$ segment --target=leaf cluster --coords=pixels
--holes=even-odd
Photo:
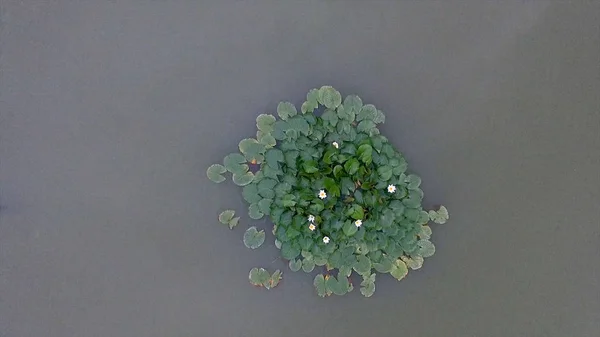
[[[352,273],[362,276],[360,292],[369,298],[375,291],[375,272],[389,274],[398,280],[404,279],[410,269],[420,269],[424,259],[435,252],[435,245],[430,241],[431,229],[427,224],[431,220],[441,224],[449,218],[444,206],[437,211],[425,211],[422,206],[423,194],[420,177],[407,171],[408,165],[403,155],[379,132],[377,125],[386,121],[384,114],[372,104],[364,104],[358,96],[350,95],[343,99],[340,93],[329,85],[309,91],[299,112],[290,102],[282,102],[277,107],[277,116],[262,113],[256,120],[258,130],[256,138],[243,139],[239,144],[240,152],[227,155],[221,164],[212,165],[207,171],[207,176],[216,183],[225,180],[224,173],[231,173],[233,182],[243,187],[242,195],[249,205],[248,212],[251,219],[271,218],[276,245],[292,271],[312,272],[317,266],[323,266],[327,271],[326,275],[318,274],[313,281],[319,296],[342,295],[351,291],[353,287],[349,279]],[[256,248],[264,242],[265,234],[251,226],[244,235],[244,244],[250,248]],[[257,269],[255,275],[253,284],[264,284],[265,276]],[[233,214],[224,214],[221,222],[231,225]],[[257,172],[250,169],[251,163],[259,165]]]

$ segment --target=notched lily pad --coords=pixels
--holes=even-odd
[[[258,231],[256,227],[252,226],[253,227],[248,228],[244,234],[243,239],[244,245],[249,248],[251,249],[255,249],[259,247],[264,243],[265,239],[265,234],[264,230],[262,230]]]
[[[236,185],[240,186],[244,186],[250,184],[254,178],[254,174],[251,172],[244,172],[246,173],[238,174],[233,174],[233,181]]]
[[[236,211],[232,210],[225,210],[219,214],[219,221],[223,224],[227,224],[231,230],[232,229],[238,224],[240,218],[238,217],[234,217]]]
[[[303,264],[302,260],[293,259],[289,261],[288,265],[291,271],[296,272],[300,270],[302,268]]]
[[[294,116],[298,113],[295,107],[292,103],[288,102],[280,102],[277,107],[277,112],[280,117],[282,120],[286,120],[290,117]]]
[[[226,172],[226,168],[222,165],[218,164],[212,164],[207,170],[207,177],[212,181],[216,183],[220,183],[226,180],[224,176],[221,175]]]
[[[340,105],[342,101],[341,94],[331,86],[322,86],[318,92],[318,99],[321,104],[330,109],[335,109]]]
[[[444,224],[448,220],[449,216],[447,208],[444,206],[440,206],[438,210],[436,211],[432,210],[428,211],[430,219],[434,222],[440,224]]]

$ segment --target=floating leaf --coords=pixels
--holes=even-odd
[[[405,181],[407,184],[407,188],[410,189],[415,189],[419,187],[421,183],[421,179],[419,176],[412,174],[411,174],[406,177]]]
[[[284,242],[282,245],[281,249],[281,253],[283,258],[289,260],[295,259],[300,253],[300,250],[288,242]]]
[[[240,172],[240,167],[241,165],[246,163],[246,159],[242,154],[238,153],[232,153],[224,157],[223,162],[224,166],[228,171],[233,173]],[[247,165],[246,167],[246,172],[247,170]]]
[[[256,268],[252,268],[249,274],[249,280],[252,285],[257,286],[264,286],[265,283],[269,282],[270,278],[270,274],[263,268],[258,268],[254,267]]]
[[[315,264],[313,260],[308,259],[304,259],[302,262],[302,268],[304,272],[308,273],[312,272],[315,267]]]
[[[262,199],[258,192],[257,184],[253,183],[254,184],[249,184],[243,187],[243,189],[242,193],[243,197],[248,203],[253,204],[251,203],[256,203]]]
[[[372,156],[373,148],[368,144],[364,144],[360,146],[359,145],[357,152],[357,154],[359,158],[362,162],[366,164],[370,164],[372,161]]]
[[[374,122],[370,120],[362,120],[357,126],[357,131],[359,132],[363,132],[369,134],[371,134],[372,131],[376,126]]]
[[[443,206],[440,206],[438,211],[430,210],[429,212],[429,216],[432,221],[439,224],[444,224],[448,220],[449,216],[447,208]]]
[[[358,229],[352,221],[349,221],[345,222],[342,228],[343,228],[343,231],[346,236],[353,236],[358,230]]]
[[[348,95],[344,100],[343,104],[345,109],[351,111],[356,114],[360,113],[363,105],[363,103],[359,96],[353,95]]]
[[[207,177],[212,181],[216,183],[220,183],[224,181],[225,179],[226,178],[221,175],[226,172],[226,168],[222,165],[218,164],[212,164],[207,170]]]
[[[229,224],[229,223],[233,218],[235,214],[235,211],[233,210],[226,210],[220,213],[218,218],[220,223],[225,224]]]
[[[435,252],[435,247],[433,243],[431,241],[427,240],[420,240],[416,243],[419,247],[418,254],[423,257],[428,257],[432,256]]]
[[[262,213],[266,214],[270,214],[270,208],[272,203],[272,199],[262,199],[262,200],[258,202],[258,207]]]
[[[408,273],[408,269],[405,263],[401,260],[396,260],[396,262],[392,267],[391,271],[390,272],[391,275],[398,280],[402,280]]]
[[[403,256],[402,259],[410,269],[415,270],[417,270],[421,268],[423,264],[424,260],[422,256],[414,255],[416,256],[409,257]]]
[[[337,90],[330,86],[322,86],[318,92],[318,101],[326,107],[330,109],[335,109],[340,105],[342,100],[341,95]]]
[[[248,228],[244,234],[243,239],[244,245],[249,248],[254,249],[255,249],[261,246],[265,240],[265,234],[264,230],[262,230],[258,231],[255,226],[251,226],[253,227]]]
[[[352,175],[356,173],[360,167],[360,165],[357,159],[353,158],[352,158],[345,163],[344,166],[345,169],[348,174]]]
[[[258,138],[259,142],[267,148],[271,148],[275,146],[276,144],[276,139],[270,134],[265,134]]]
[[[233,181],[236,185],[240,186],[244,186],[250,184],[254,178],[254,174],[251,172],[245,172],[247,173],[239,174],[233,174]]]
[[[383,257],[380,262],[376,263],[373,264],[373,266],[378,272],[383,273],[388,273],[392,270],[393,266],[393,261],[387,257]]]
[[[324,276],[321,274],[319,274],[315,276],[313,283],[317,292],[317,294],[321,297],[331,296],[331,291],[328,289],[326,285]]]
[[[268,134],[272,132],[274,128],[274,123],[276,122],[276,118],[273,115],[269,114],[260,114],[256,119],[256,123],[258,130],[262,131],[263,133]]]
[[[360,291],[362,295],[366,297],[370,297],[374,294],[375,290],[375,283],[366,283],[365,285],[361,286]]]
[[[432,232],[431,228],[428,226],[421,226],[419,233],[420,234],[418,234],[421,239],[430,239]]]
[[[362,107],[356,118],[357,121],[367,120],[371,120],[372,121],[377,115],[377,110],[375,106],[371,104],[367,104]]]
[[[288,102],[280,102],[277,107],[277,112],[280,117],[282,120],[286,120],[290,117],[294,116],[298,113],[295,107],[292,103]]]
[[[238,225],[240,217],[235,217],[231,219],[228,223],[229,228],[232,229],[236,226]]]
[[[381,166],[377,169],[377,173],[378,173],[381,180],[383,181],[387,181],[391,178],[393,173],[392,168],[391,166],[383,165],[385,166]]]
[[[252,219],[256,220],[261,219],[264,215],[264,214],[260,209],[260,208],[257,203],[254,203],[249,206],[249,217]]]
[[[291,259],[288,264],[291,271],[295,272],[299,271],[302,267],[303,265],[303,261],[301,260]]]
[[[371,262],[366,256],[362,255],[358,255],[355,262],[353,266],[353,269],[360,275],[370,275],[371,269]]]
[[[266,289],[271,289],[277,286],[282,278],[282,273],[280,270],[276,270],[270,277],[267,283],[265,284],[264,285]]]

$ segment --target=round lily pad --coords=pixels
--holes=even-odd
[[[258,248],[259,247],[264,243],[265,239],[265,234],[264,230],[262,230],[258,231],[256,227],[252,226],[253,227],[248,228],[244,234],[243,239],[244,245],[249,248],[254,249]]]
[[[226,172],[226,168],[222,165],[218,164],[212,164],[207,170],[207,177],[212,181],[216,183],[220,183],[224,181],[225,181],[225,177],[221,175]]]

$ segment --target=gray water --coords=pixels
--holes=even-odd
[[[0,337],[132,336],[149,337],[358,336],[583,336],[600,336],[600,3],[592,1],[464,2],[380,2],[220,1],[216,2],[152,1],[1,1],[0,70]],[[426,207],[443,202],[452,214],[448,225],[433,227],[437,254],[400,283],[385,275],[378,278],[376,295],[366,300],[357,290],[347,296],[319,299],[313,291],[312,276],[288,271],[271,240],[257,251],[248,251],[241,242],[244,228],[252,224],[267,227],[266,221],[253,222],[245,216],[234,232],[217,223],[218,211],[232,207],[242,213],[245,209],[238,188],[230,184],[214,185],[206,179],[205,168],[236,149],[239,139],[253,135],[256,115],[274,111],[279,100],[301,103],[309,88],[332,84],[344,94],[356,93],[388,114],[381,131],[407,156],[411,170],[422,176]],[[283,284],[271,292],[249,286],[247,272],[254,266],[285,269]]]

